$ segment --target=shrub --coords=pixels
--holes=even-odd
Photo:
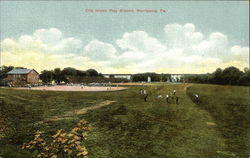
[[[69,158],[76,157],[82,157],[87,158],[88,152],[84,144],[84,139],[86,139],[87,134],[86,132],[90,130],[90,125],[89,127],[88,123],[83,120],[81,120],[77,125],[76,127],[72,128],[69,132],[65,132],[65,131],[61,129],[57,131],[53,136],[52,134],[52,138],[50,142],[46,142],[46,141],[42,136],[42,132],[40,131],[36,131],[34,135],[34,139],[28,142],[23,144],[22,149],[27,149],[37,153],[37,157],[40,158],[52,158],[65,157]]]

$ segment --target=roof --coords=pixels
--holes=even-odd
[[[6,74],[27,74],[33,70],[34,69],[13,69]]]

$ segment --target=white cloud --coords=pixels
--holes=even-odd
[[[242,68],[248,66],[248,62],[249,47],[246,47],[238,45],[230,46],[228,37],[224,34],[220,32],[211,32],[208,36],[196,30],[195,24],[188,23],[183,25],[179,24],[168,24],[162,29],[165,34],[165,39],[160,40],[150,35],[144,31],[134,31],[124,33],[121,38],[116,40],[114,44],[92,39],[87,45],[83,46],[81,40],[74,37],[64,37],[63,32],[55,28],[36,30],[32,35],[23,35],[16,39],[8,38],[1,41],[2,60],[5,65],[23,66],[36,69],[39,71],[45,69],[52,69],[56,67],[64,68],[69,66],[82,69],[94,68],[104,73],[133,73],[154,71],[160,73],[204,73],[213,71],[218,67],[235,66]]]
[[[242,47],[238,45],[234,45],[236,46],[231,47],[231,50],[230,48],[231,54],[232,54],[234,59],[236,59],[240,61],[249,62],[249,47]]]
[[[170,47],[179,47],[183,48],[184,47],[188,47],[192,44],[194,44],[200,42],[203,38],[203,34],[200,32],[195,31],[195,25],[190,23],[188,23],[183,25],[177,24],[167,24],[164,29],[166,37],[166,45]]]
[[[93,60],[98,61],[102,61],[111,60],[115,58],[116,54],[116,50],[114,46],[110,44],[106,43],[96,40],[92,40],[85,46],[84,51],[84,56],[88,56],[89,57]]]
[[[49,44],[49,45],[58,43],[63,38],[62,33],[61,31],[55,28],[51,28],[49,29],[42,29],[36,30],[33,34],[34,38],[37,40],[43,41],[45,44]]]
[[[142,51],[146,53],[159,53],[163,52],[166,48],[155,38],[149,36],[146,32],[142,31],[134,31],[129,33],[127,32],[123,34],[122,39],[118,39],[116,42],[116,43],[121,49],[126,50],[131,50],[136,52],[140,52]]]

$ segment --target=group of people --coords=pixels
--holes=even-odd
[[[170,93],[166,95],[166,101],[169,103],[174,102],[172,103],[176,102],[174,103],[179,104],[179,98],[180,97],[176,96],[176,90],[173,90],[173,92],[170,92]]]
[[[176,94],[176,90],[174,90],[168,94],[166,94],[166,102],[169,103],[174,103],[179,104],[179,98]],[[146,90],[144,89],[140,89],[139,92],[139,94],[144,96],[144,101],[147,102],[148,95]],[[194,95],[195,99],[195,102],[198,103],[199,101],[199,95],[197,94]],[[156,99],[160,99],[164,98],[163,95],[160,94],[156,96]]]
[[[146,90],[144,89],[140,89],[139,92],[140,95],[144,95],[144,101],[147,102],[148,95]]]
[[[166,100],[168,103],[172,102],[176,102],[174,103],[179,104],[179,98],[180,97],[176,96],[176,90],[172,90],[174,91],[172,92],[171,93],[166,95]],[[140,89],[139,92],[139,94],[144,96],[144,101],[147,102],[148,95],[146,90],[144,89]],[[157,94],[156,99],[162,99],[163,97],[163,95],[158,95]],[[171,100],[173,101],[170,101]]]

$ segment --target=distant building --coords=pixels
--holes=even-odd
[[[183,78],[194,75],[204,75],[202,74],[169,74],[170,76],[168,80],[168,82],[184,82],[184,80],[180,80]],[[126,80],[132,81],[132,75],[134,74],[104,74],[102,75],[106,78],[117,78],[128,79]],[[148,76],[147,79],[148,82],[152,82],[152,78]]]
[[[147,82],[151,82],[151,77],[149,76],[148,75]]]
[[[124,79],[131,80],[131,78],[132,74],[104,74],[102,75],[106,78],[119,78]]]
[[[7,73],[7,77],[6,79],[8,82],[15,83],[25,84],[30,83],[38,83],[39,81],[39,74],[36,70],[32,69],[14,69],[12,70]]]

